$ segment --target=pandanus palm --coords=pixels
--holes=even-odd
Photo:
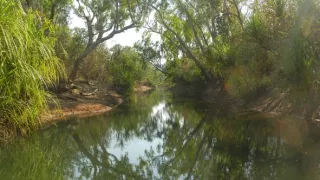
[[[54,44],[54,39],[50,36],[45,35],[44,31],[50,28],[49,22],[34,12],[24,12],[21,6],[17,1],[5,0],[0,0],[0,124],[9,124],[13,127],[18,129],[23,128],[29,129],[35,127],[39,124],[39,113],[47,108],[46,98],[48,94],[45,91],[45,87],[56,81],[59,76],[59,69],[62,69],[58,59],[55,56],[52,48]]]

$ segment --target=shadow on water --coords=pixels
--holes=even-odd
[[[170,93],[159,92],[155,91],[146,96],[139,96],[129,103],[121,106],[110,114],[79,120],[75,119],[70,121],[63,122],[54,127],[42,131],[26,139],[20,139],[16,143],[0,149],[0,177],[4,179],[320,179],[320,159],[319,144],[313,141],[306,135],[297,131],[289,125],[278,119],[274,119],[266,115],[253,112],[230,112],[226,105],[222,108],[218,105],[208,107],[206,104],[185,99],[174,98]]]

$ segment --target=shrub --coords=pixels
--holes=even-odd
[[[39,113],[47,108],[46,99],[48,95],[45,91],[45,87],[58,79],[59,73],[58,69],[62,69],[58,59],[54,55],[52,47],[54,46],[54,38],[45,35],[44,31],[50,28],[49,22],[39,17],[35,12],[29,12],[26,15],[17,1],[0,0],[0,47],[1,51],[0,56],[0,123],[9,123],[14,127],[19,129],[24,128],[30,129],[36,127],[39,123]],[[49,32],[53,32],[52,28]]]

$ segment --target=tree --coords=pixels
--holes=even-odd
[[[138,52],[140,56],[142,61],[145,63],[150,63],[152,66],[165,75],[169,75],[169,73],[164,69],[164,65],[162,63],[161,44],[157,41],[158,42],[152,42],[151,40],[151,36],[149,35],[145,37],[144,36],[142,41],[139,41],[134,44],[134,47]]]
[[[127,94],[132,93],[136,84],[141,81],[146,72],[147,71],[143,71],[143,68],[142,64],[143,62],[140,58],[139,54],[133,48],[126,46],[127,47],[123,47],[120,45],[116,45],[110,50],[112,51],[112,55],[108,64],[109,72],[111,73],[112,81],[112,82],[116,88],[121,89],[127,92]]]
[[[107,75],[106,73],[108,72],[106,66],[108,65],[107,63],[110,58],[110,53],[107,48],[101,45],[100,45],[90,53],[85,59],[80,67],[79,71],[79,75],[84,78],[88,83],[90,79],[91,80],[101,80],[102,83],[104,81]]]
[[[232,37],[231,29],[235,27],[242,29],[243,24],[242,15],[238,8],[239,4],[236,0],[232,1],[212,1],[206,0],[202,1],[198,0],[191,2],[187,0],[174,0],[169,2],[157,1],[148,4],[155,12],[155,22],[148,23],[146,26],[152,32],[160,34],[161,36],[168,59],[178,59],[181,54],[187,56],[189,60],[193,61],[200,70],[207,82],[211,84],[216,84],[223,81],[223,77],[219,73],[217,69],[219,68],[219,71],[227,66],[228,66],[228,57],[223,57],[228,54],[222,54],[222,56],[217,56],[221,43],[228,43],[228,38]],[[229,24],[234,21],[233,25]]]
[[[103,43],[112,38],[116,35],[125,31],[129,29],[136,28],[140,27],[141,23],[144,19],[147,14],[147,8],[145,0],[130,1],[122,0],[100,1],[102,0],[77,0],[77,4],[73,7],[76,14],[85,21],[87,30],[86,45],[85,49],[76,59],[74,64],[73,69],[69,77],[72,82],[76,79],[79,68],[85,57],[89,55],[99,44]]]

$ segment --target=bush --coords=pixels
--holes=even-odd
[[[36,13],[30,12],[26,15],[17,1],[12,1],[0,0],[0,45],[1,49],[0,58],[0,117],[1,123],[8,123],[12,125],[16,128],[25,128],[29,129],[39,125],[39,113],[47,108],[46,99],[49,95],[44,90],[47,85],[51,84],[58,79],[59,75],[58,69],[62,69],[58,59],[54,56],[54,52],[52,48],[54,45],[54,38],[45,35],[44,31],[50,28],[49,22],[39,17]],[[52,28],[49,32],[53,32]]]
[[[251,94],[254,94],[261,91],[261,89],[265,89],[267,87],[271,85],[271,78],[267,76],[261,77],[257,76],[254,74],[249,72],[247,68],[243,67],[237,67],[239,68],[234,68],[231,72],[229,77],[225,84],[225,88],[229,94],[233,96],[234,97],[246,97]]]

